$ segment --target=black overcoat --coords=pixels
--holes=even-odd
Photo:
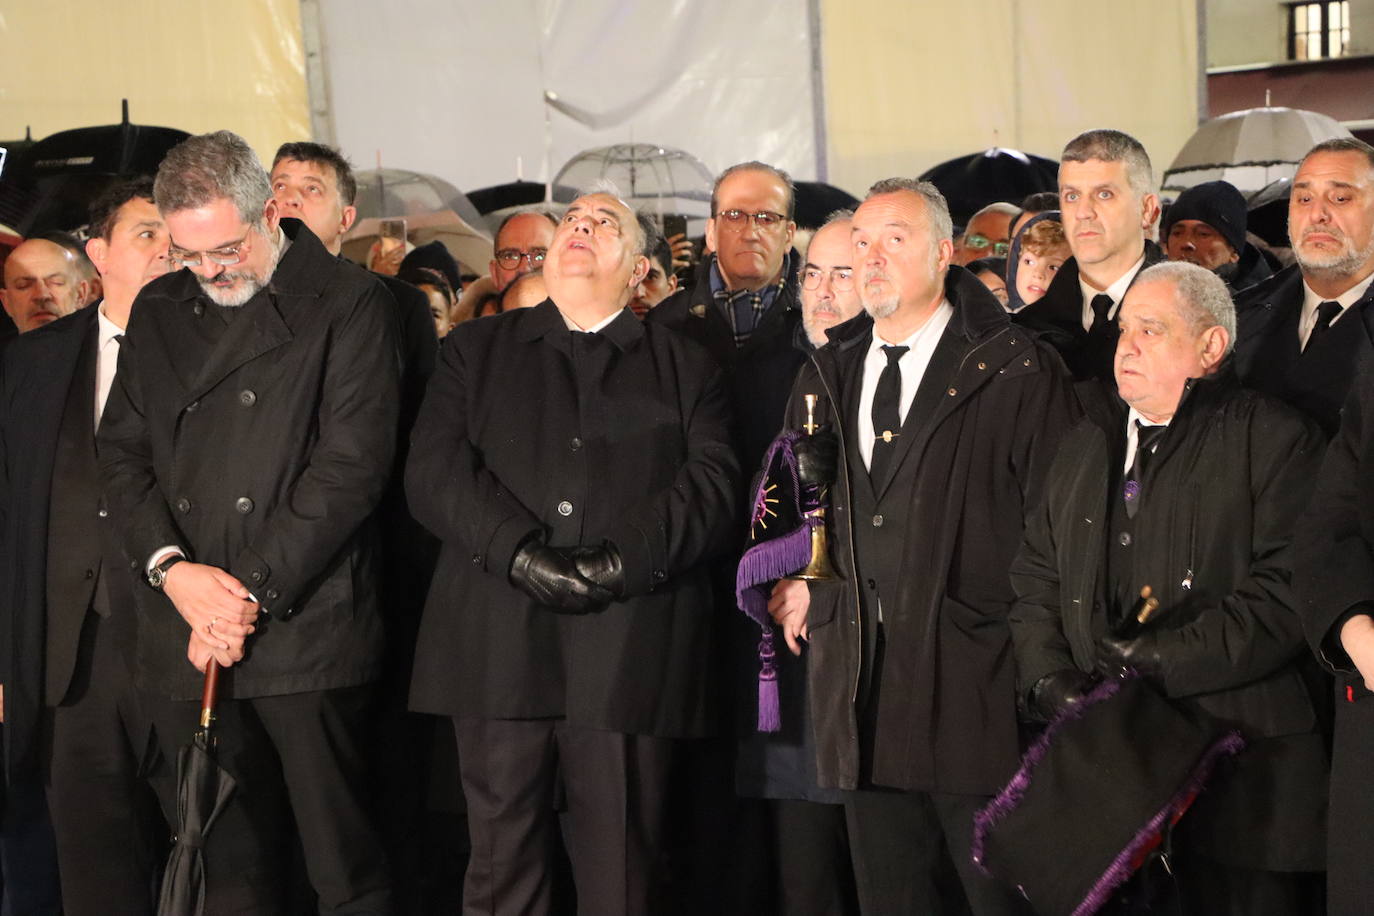
[[[810,583],[808,679],[820,785],[851,789],[860,783],[858,686],[866,660],[860,615],[875,611],[859,594],[853,528],[902,526],[896,599],[882,602],[885,632],[884,683],[906,681],[908,690],[884,690],[871,765],[873,783],[897,788],[977,795],[994,795],[1016,769],[1019,753],[1010,637],[1006,618],[1014,597],[1006,570],[1021,541],[1023,517],[1061,437],[1078,413],[1067,375],[1058,354],[1032,334],[1013,326],[1000,304],[973,275],[958,267],[950,269],[944,290],[954,312],[939,346],[949,350],[937,359],[954,368],[933,387],[939,397],[927,423],[892,459],[894,478],[908,470],[911,487],[895,517],[854,517],[856,475],[867,473],[861,464],[841,461],[839,481],[832,491],[831,551],[842,580]],[[865,313],[829,332],[830,343],[814,353],[797,377],[786,425],[800,429],[805,420],[804,393],[821,394],[817,421],[831,423],[844,441],[855,429],[849,405],[855,404],[873,321]]]
[[[55,680],[59,694],[64,693],[77,665],[77,648],[96,580],[75,551],[61,596],[50,595],[48,574],[49,524],[54,465],[71,384],[98,331],[97,304],[17,337],[0,355],[0,558],[0,681],[5,687],[5,772],[10,779],[30,770],[37,763],[36,740],[42,706],[61,698],[45,697],[45,680]],[[93,473],[90,482],[92,533],[107,551],[104,574],[110,601],[111,627],[121,648],[132,655],[134,632],[128,565],[119,555],[117,539],[107,510],[97,508],[100,486]],[[45,640],[52,631],[63,671],[45,672]],[[94,400],[94,384],[84,396]]]
[[[283,218],[282,228],[291,241],[268,284],[227,323],[208,305],[192,272],[187,268],[149,283],[138,296],[121,352],[120,365],[98,436],[109,502],[123,523],[126,553],[141,565],[163,546],[180,545],[193,560],[225,569],[251,590],[267,613],[248,642],[248,656],[225,673],[222,695],[242,698],[359,685],[378,677],[382,648],[375,537],[369,522],[393,467],[400,386],[394,302],[379,282],[358,267],[331,256],[301,222]],[[138,665],[142,685],[174,700],[198,697],[201,677],[185,658],[189,629],[164,595],[143,584],[136,591],[140,614]]]
[[[1314,419],[1330,438],[1338,428],[1340,411],[1360,363],[1374,353],[1374,310],[1368,306],[1374,299],[1374,285],[1331,326],[1328,332],[1306,349],[1299,349],[1298,328],[1305,287],[1300,269],[1295,264],[1236,296],[1237,321],[1236,370],[1242,384],[1286,401]]]
[[[446,337],[413,436],[405,484],[412,511],[444,543],[421,625],[411,696],[412,709],[457,717],[502,718],[562,717],[579,727],[662,736],[694,736],[706,733],[711,682],[707,668],[714,606],[705,561],[726,546],[739,508],[739,472],[729,436],[729,409],[721,372],[701,347],[661,326],[641,322],[626,308],[599,334],[572,333],[552,300],[533,308],[463,323]],[[536,604],[507,580],[511,559],[522,541],[538,532],[555,548],[612,542],[623,556],[627,596],[594,613],[570,616]]]
[[[1225,367],[1221,377],[1189,381],[1182,401],[1147,468],[1141,505],[1134,519],[1131,587],[1148,584],[1162,603],[1153,624],[1168,664],[1159,682],[1169,696],[1238,728],[1250,743],[1232,772],[1214,782],[1185,820],[1209,858],[1242,867],[1283,870],[1321,870],[1327,760],[1312,700],[1298,665],[1303,635],[1291,588],[1293,526],[1309,494],[1324,446],[1317,426],[1278,401],[1239,387]],[[1042,676],[1061,669],[1095,670],[1097,641],[1107,630],[1104,562],[1108,545],[1114,462],[1124,465],[1127,410],[1114,393],[1068,434],[1050,471],[1043,497],[1029,517],[1025,542],[1011,570],[1018,600],[1011,616],[1020,691],[1023,697]]]
[[[1320,661],[1337,676],[1335,734],[1330,785],[1330,827],[1328,853],[1329,912],[1335,916],[1358,916],[1374,909],[1374,872],[1368,865],[1374,857],[1374,839],[1368,826],[1374,822],[1374,789],[1368,777],[1374,762],[1374,696],[1340,645],[1338,632],[1348,613],[1374,613],[1374,422],[1374,364],[1367,363],[1357,377],[1342,412],[1339,432],[1328,448],[1309,507],[1297,525],[1295,583],[1307,638]]]

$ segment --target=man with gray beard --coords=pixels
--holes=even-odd
[[[289,892],[294,822],[320,913],[392,913],[391,884],[367,800],[369,715],[382,663],[382,629],[372,514],[391,473],[399,412],[399,365],[394,303],[376,278],[331,254],[302,221],[280,218],[266,171],[243,139],[225,131],[189,138],[166,155],[153,190],[170,237],[169,273],[143,288],[123,339],[116,378],[97,438],[111,514],[122,530],[124,551],[147,581],[135,591],[138,614],[137,673],[150,707],[160,756],[150,777],[169,822],[176,822],[176,755],[197,725],[202,672],[213,659],[223,670],[216,724],[218,762],[237,780],[236,791],[204,842],[207,912],[293,913]]]
[[[1329,437],[1337,430],[1340,410],[1359,364],[1374,351],[1374,311],[1369,306],[1374,267],[1374,147],[1352,137],[1321,142],[1308,152],[1294,178],[1289,207],[1289,235],[1297,263],[1236,297],[1239,326],[1236,348],[1237,371],[1244,384],[1287,401],[1317,420]]]
[[[784,579],[774,588],[768,608],[793,654],[805,651],[819,785],[841,789],[860,906],[864,913],[900,914],[962,912],[964,902],[941,888],[947,849],[973,914],[988,916],[1027,912],[1015,892],[976,872],[970,858],[973,814],[1010,778],[1020,760],[1008,614],[1015,597],[1007,571],[1022,538],[1022,521],[1058,442],[1076,412],[1066,370],[1053,349],[1016,327],[985,285],[952,262],[951,221],[945,200],[930,183],[891,178],[875,185],[853,215],[850,238],[859,298],[866,313],[831,330],[828,345],[812,352],[793,386],[786,427],[799,430],[806,421],[805,394],[818,396],[816,419],[827,427],[798,445],[798,475],[804,484],[829,487],[832,554],[838,578],[811,582]]]

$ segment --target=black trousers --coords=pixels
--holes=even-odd
[[[788,916],[854,916],[859,912],[846,819],[846,808],[842,805],[788,799],[768,802],[773,815],[776,843],[779,913]]]
[[[1030,907],[1014,890],[980,873],[973,864],[969,853],[972,842],[974,813],[991,799],[983,796],[876,790],[864,790],[847,793],[844,805],[862,913],[894,916],[960,913],[970,911],[976,916],[1031,916]],[[948,873],[951,861],[957,880]]]
[[[236,791],[207,836],[204,848],[208,914],[238,913],[265,916],[288,912],[291,889],[289,872],[298,831],[306,871],[321,914],[392,914],[392,886],[368,797],[370,726],[375,714],[372,688],[363,686],[219,702],[215,727],[217,760],[237,781]],[[149,700],[160,753],[151,778],[168,821],[175,824],[177,751],[190,739],[199,718],[199,701]]]
[[[61,916],[61,900],[55,842],[41,778],[38,773],[32,772],[3,786],[3,816],[0,820],[0,916]],[[0,726],[0,739],[3,739],[3,726]]]
[[[115,643],[108,620],[88,611],[80,639],[73,680],[61,705],[47,710],[47,794],[57,845],[65,916],[136,916],[153,913],[156,897],[155,879],[170,835],[152,791],[143,778],[142,767],[148,755],[151,730],[124,657]]]
[[[566,804],[564,832],[580,913],[602,916],[644,916],[664,912],[662,861],[664,809],[673,740],[570,727],[562,720],[498,720],[455,718],[462,786],[467,802],[472,851],[465,880],[463,913],[468,915],[553,914],[555,867],[560,830],[555,809],[555,787],[562,787]]]

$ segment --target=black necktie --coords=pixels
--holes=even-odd
[[[1316,321],[1309,335],[1306,346],[1310,347],[1314,343],[1328,330],[1331,324],[1342,311],[1340,303],[1333,301],[1324,301],[1319,304],[1316,315]]]
[[[882,349],[888,360],[879,377],[872,404],[871,415],[875,438],[870,463],[870,476],[876,483],[884,480],[888,462],[895,447],[893,441],[900,431],[901,370],[898,361],[910,349],[905,346],[894,346],[884,345]]]
[[[1136,419],[1137,437],[1137,445],[1132,465],[1127,472],[1123,487],[1123,497],[1128,518],[1134,518],[1143,495],[1142,486],[1146,466],[1153,455],[1155,446],[1168,426],[1162,425],[1147,425]]]
[[[1114,303],[1111,297],[1106,294],[1099,294],[1091,299],[1091,308],[1094,318],[1088,334],[1098,336],[1106,332],[1110,326],[1110,313]]]

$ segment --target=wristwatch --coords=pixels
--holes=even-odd
[[[186,558],[178,553],[168,557],[151,569],[147,575],[148,584],[155,589],[161,590],[164,586],[168,570],[177,563],[182,561]]]

